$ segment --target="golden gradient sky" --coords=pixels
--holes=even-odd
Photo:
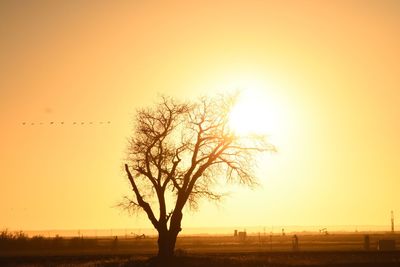
[[[161,93],[186,99],[238,88],[258,90],[267,97],[266,106],[272,106],[278,118],[271,127],[279,152],[263,158],[259,172],[262,187],[253,190],[232,188],[233,194],[218,206],[203,203],[198,213],[186,212],[182,227],[262,225],[377,225],[389,224],[390,209],[400,218],[400,33],[400,1],[388,1],[140,1],[0,1],[0,228],[23,229],[62,229],[150,227],[145,217],[130,217],[112,206],[130,191],[122,169],[126,140],[132,128],[132,117],[137,107],[151,105]],[[75,121],[104,121],[111,120],[111,125],[71,125]],[[22,126],[22,122],[52,122],[64,121],[65,125]]]

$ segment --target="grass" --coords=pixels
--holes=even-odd
[[[177,257],[168,262],[159,260],[153,257],[157,253],[156,237],[142,239],[116,238],[45,238],[41,237],[29,238],[19,232],[17,235],[3,235],[3,239],[0,239],[0,266],[22,266],[26,267],[45,266],[136,266],[140,267],[165,266],[211,267],[218,266],[248,267],[287,266],[308,266],[341,267],[352,266],[361,267],[384,266],[400,266],[400,251],[380,251],[375,248],[379,239],[394,239],[400,243],[400,235],[384,234],[370,234],[371,250],[366,252],[363,245],[364,234],[298,235],[300,251],[292,251],[292,236],[275,236],[269,237],[251,236],[247,238],[245,242],[239,242],[235,237],[227,236],[180,237],[177,242]]]
[[[67,256],[35,256],[14,258],[14,257],[0,259],[0,266],[23,266],[27,267],[42,266],[83,266],[88,267],[95,266],[148,267],[165,266],[184,267],[198,267],[205,266],[209,267],[226,266],[238,267],[297,266],[334,267],[357,266],[361,267],[384,266],[400,266],[400,252],[329,252],[323,251],[321,252],[297,252],[299,253],[287,252],[253,253],[231,254],[203,254],[180,256],[168,261],[163,260],[161,261],[156,258],[151,258],[122,255],[97,255],[87,256],[83,255]]]

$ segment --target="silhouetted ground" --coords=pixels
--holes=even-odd
[[[22,266],[26,267],[41,266],[93,266],[150,267],[162,266],[187,267],[200,267],[204,266],[211,267],[223,266],[242,267],[270,267],[274,266],[279,267],[293,266],[335,267],[342,267],[353,266],[357,267],[390,266],[388,267],[400,266],[400,251],[384,252],[330,252],[324,251],[322,252],[280,252],[258,253],[243,253],[196,255],[191,255],[179,256],[168,262],[164,260],[160,261],[155,258],[149,258],[142,256],[135,257],[124,255],[95,255],[87,256],[83,255],[69,256],[48,256],[4,257],[0,257],[0,266]]]
[[[32,267],[39,266],[76,266],[89,267],[93,266],[150,267],[160,266],[189,267],[198,267],[202,266],[213,267],[221,266],[246,267],[296,266],[345,267],[350,266],[361,267],[384,266],[400,266],[400,250],[388,251],[377,251],[378,240],[387,239],[395,240],[399,248],[400,234],[370,234],[370,251],[364,250],[364,234],[333,234],[331,235],[299,235],[299,251],[292,251],[292,236],[274,236],[270,237],[250,236],[243,243],[231,236],[182,237],[178,239],[177,246],[178,257],[169,262],[158,260],[152,257],[157,251],[157,242],[155,237],[140,239],[118,238],[48,238],[38,237],[29,239],[23,236],[3,238],[0,244],[0,266]]]

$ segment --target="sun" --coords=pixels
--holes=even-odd
[[[229,127],[235,134],[240,135],[257,134],[274,135],[279,131],[280,119],[279,109],[278,109],[276,104],[265,96],[262,92],[254,90],[246,90],[240,92],[238,100],[231,110],[229,116]]]

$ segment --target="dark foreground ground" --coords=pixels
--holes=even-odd
[[[136,238],[41,238],[27,238],[15,237],[4,239],[0,244],[0,266],[32,267],[37,266],[80,266],[84,267],[101,266],[122,266],[149,267],[158,266],[217,267],[221,266],[246,267],[297,266],[345,267],[400,266],[400,234],[369,234],[369,250],[365,249],[365,234],[298,235],[298,251],[293,251],[293,236],[270,236],[254,235],[242,240],[228,236],[180,237],[177,242],[177,257],[170,262],[162,261],[153,258],[157,251],[156,237]],[[380,240],[389,240],[395,241],[395,248],[391,251],[383,251],[378,249],[377,245]]]
[[[159,261],[154,258],[142,256],[113,255],[47,256],[2,257],[0,260],[0,266],[83,266],[87,267],[92,266],[120,266],[126,267],[130,266],[139,267],[173,266],[176,267],[201,267],[205,266],[210,267],[228,266],[237,267],[283,267],[287,266],[342,267],[352,266],[357,267],[390,266],[388,267],[400,266],[400,252],[346,252],[342,251],[336,252],[330,252],[326,251],[314,252],[306,251],[308,252],[288,252],[242,253],[191,255],[179,256],[169,262],[165,261]]]

